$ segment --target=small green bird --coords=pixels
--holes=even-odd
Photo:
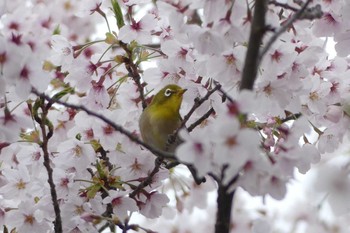
[[[172,84],[166,86],[157,93],[153,98],[151,102],[144,110],[140,117],[139,121],[139,125],[142,138],[144,142],[156,148],[161,150],[170,152],[174,152],[177,145],[175,143],[171,145],[167,145],[169,135],[173,134],[176,129],[180,126],[182,120],[179,111],[182,102],[183,96],[187,89],[183,89],[177,85]]]
[[[182,142],[179,138],[172,144],[168,146],[168,139],[171,134],[180,127],[182,120],[179,111],[183,99],[183,95],[187,89],[183,89],[177,85],[172,84],[166,86],[157,93],[153,98],[151,102],[144,110],[139,119],[139,125],[142,138],[144,142],[160,150],[171,152],[175,152],[176,147]],[[206,181],[205,177],[197,177],[196,169],[191,165],[186,165],[192,174],[195,181],[198,185]],[[176,161],[174,165],[178,164]]]

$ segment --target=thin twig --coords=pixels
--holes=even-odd
[[[169,145],[175,142],[178,134],[181,129],[185,127],[187,122],[195,111],[198,108],[206,101],[208,100],[211,95],[221,88],[221,84],[218,83],[214,88],[208,91],[204,97],[200,98],[196,98],[192,107],[189,112],[185,115],[183,120],[181,123],[180,127],[178,127],[176,131],[171,135],[168,137],[173,140],[168,140],[168,143]]]
[[[139,194],[140,191],[149,185],[153,182],[153,177],[159,172],[161,164],[163,163],[163,159],[161,158],[156,158],[155,162],[155,166],[153,170],[148,174],[147,178],[138,185],[134,191],[129,194],[130,199],[131,198],[135,198],[134,197]]]
[[[227,183],[226,187],[228,188],[228,191],[231,187],[233,185],[237,182],[240,176],[240,174],[238,173]]]
[[[272,45],[278,38],[280,35],[290,28],[293,23],[297,20],[301,18],[302,18],[303,14],[307,11],[307,6],[313,1],[311,0],[307,0],[304,4],[300,10],[299,10],[282,25],[273,35],[266,44],[260,53],[258,57],[258,61],[257,65],[258,67],[263,58]]]
[[[214,109],[212,108],[210,108],[205,114],[196,121],[189,126],[187,130],[188,130],[188,132],[194,131],[192,130],[194,129],[210,116],[211,114],[215,113]]]
[[[42,134],[42,141],[41,146],[43,153],[44,162],[43,163],[47,171],[48,175],[48,181],[50,188],[51,199],[52,199],[55,215],[54,227],[55,233],[61,233],[63,232],[62,227],[62,222],[60,209],[56,190],[54,181],[53,180],[53,170],[51,167],[50,162],[50,158],[48,149],[48,145],[49,139],[52,135],[52,128],[48,127],[49,132],[46,131],[47,124],[48,120],[47,118],[48,112],[48,108],[49,107],[45,106],[44,100],[41,96],[41,100],[37,100],[41,102],[41,104],[40,108],[42,109],[42,113],[40,118],[36,111],[35,110],[34,117],[35,119],[40,125],[41,130]]]
[[[227,92],[223,90],[222,87],[219,82],[215,80],[214,79],[214,83],[217,87],[217,85],[220,85],[219,89],[218,90],[223,96],[223,101],[224,103],[224,98],[228,99],[228,101],[232,102],[230,103],[234,102],[233,98],[229,95],[226,93]]]
[[[107,197],[109,194],[107,190],[113,190],[116,188],[110,186],[110,182],[108,176],[103,176],[105,177],[98,177],[103,180],[104,185],[105,189],[100,189],[101,195],[101,196],[103,199]],[[108,172],[109,172],[113,169],[113,165],[110,163],[109,158],[107,155],[107,151],[105,151],[103,147],[101,147],[96,151],[99,152],[101,156],[101,161],[102,159],[108,168]],[[113,207],[111,203],[108,203],[105,211],[102,215],[102,216],[106,217],[111,218],[113,214]],[[114,232],[115,226],[115,224],[111,221],[109,221],[105,224],[107,224],[111,231],[112,232]],[[121,227],[120,225],[117,226]]]
[[[299,9],[289,5],[286,3],[281,3],[274,0],[270,0],[269,3],[269,4],[273,4],[273,5],[281,7],[285,9],[291,10],[295,12],[297,12]]]
[[[42,93],[39,93],[37,90],[33,89],[32,92],[37,95],[53,103],[56,103],[72,109],[84,111],[85,112],[89,115],[96,117],[104,122],[109,125],[117,131],[128,137],[130,140],[142,146],[147,149],[154,154],[162,158],[176,159],[174,154],[157,149],[144,142],[137,137],[132,133],[128,131],[120,125],[116,124],[109,119],[104,116],[93,111],[88,109],[84,106],[67,103],[58,99],[53,99],[46,95]]]
[[[129,74],[133,79],[138,88],[138,89],[140,96],[139,95],[142,105],[142,106],[144,110],[147,106],[146,99],[145,101],[144,91],[143,87],[141,83],[141,77],[138,70],[138,66],[133,62],[132,57],[132,51],[128,48],[127,44],[124,43],[120,41],[120,45],[124,50],[127,54],[128,58],[124,61],[126,69],[128,70]]]
[[[195,111],[198,108],[206,101],[208,100],[211,95],[221,88],[221,84],[218,84],[212,89],[207,92],[205,96],[199,99],[196,99],[194,104],[188,113],[185,115],[180,127],[177,131],[178,132],[181,128],[185,127],[185,126],[187,122]]]

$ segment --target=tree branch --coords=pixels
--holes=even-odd
[[[232,209],[232,205],[235,191],[229,192],[227,187],[219,184],[219,186],[217,192],[218,193],[217,200],[217,213],[215,227],[215,233],[229,233],[230,231],[231,215]]]
[[[187,121],[188,121],[197,108],[198,108],[206,101],[207,101],[212,94],[221,88],[221,84],[218,83],[214,88],[208,91],[204,97],[200,98],[196,98],[192,107],[189,112],[185,115],[183,120],[181,123],[181,124],[173,134],[169,135],[169,139],[167,143],[167,147],[168,147],[176,141],[179,131],[186,126]]]
[[[205,96],[199,99],[195,99],[195,103],[194,104],[188,113],[185,115],[180,127],[179,128],[177,131],[178,132],[181,128],[185,127],[185,126],[187,122],[195,111],[198,108],[206,101],[208,100],[211,95],[221,88],[221,84],[217,84],[214,88],[208,91]]]
[[[295,114],[291,114],[287,116],[285,117],[287,118],[281,119],[282,124],[283,123],[287,122],[291,120],[296,120],[302,116],[302,115],[301,113],[297,113]]]
[[[126,53],[128,57],[124,60],[125,66],[129,73],[129,76],[131,76],[138,88],[139,94],[140,94],[140,98],[142,105],[142,106],[144,110],[147,106],[146,99],[145,101],[144,91],[143,87],[141,83],[141,77],[139,73],[137,65],[133,62],[132,57],[132,51],[128,48],[127,44],[126,44],[121,41],[119,43]]]
[[[146,143],[145,143],[137,137],[132,133],[128,131],[121,126],[117,124],[116,124],[109,119],[93,111],[88,109],[84,106],[67,103],[58,99],[54,99],[42,93],[39,93],[37,90],[33,89],[32,92],[37,95],[45,99],[50,102],[59,104],[64,106],[70,108],[77,110],[81,110],[85,112],[89,115],[93,116],[101,120],[109,125],[117,131],[126,136],[132,141],[142,146],[157,156],[164,158],[175,159],[175,157],[173,153],[166,152],[155,148]]]
[[[40,97],[40,99],[36,101],[32,110],[33,117],[39,124],[41,129],[42,135],[42,141],[41,146],[43,153],[43,158],[44,160],[43,164],[47,170],[48,176],[48,181],[50,188],[51,199],[52,199],[55,215],[54,227],[55,233],[62,233],[63,231],[62,226],[62,222],[60,210],[55,184],[53,180],[53,170],[50,165],[50,158],[48,148],[48,144],[49,140],[53,133],[53,129],[48,119],[47,120],[48,111],[50,104],[45,105],[44,98]],[[41,117],[39,116],[38,112],[38,108],[42,109]],[[46,131],[46,127],[48,127],[48,132]]]
[[[147,177],[147,178],[138,185],[134,191],[129,194],[130,199],[131,198],[135,198],[134,197],[139,194],[140,191],[152,183],[153,179],[154,176],[159,172],[160,168],[161,165],[164,159],[160,158],[156,158],[155,162],[155,166],[154,168]]]
[[[273,35],[266,44],[260,53],[258,58],[258,62],[257,64],[258,66],[261,62],[263,58],[272,45],[278,38],[280,35],[290,28],[295,21],[299,19],[313,19],[318,18],[322,16],[322,12],[320,6],[318,5],[312,8],[308,9],[307,6],[313,1],[311,0],[307,0],[303,5],[301,9],[299,10],[282,25]]]
[[[217,85],[220,85],[219,89],[218,90],[223,96],[223,102],[224,102],[226,98],[229,102],[232,102],[230,103],[234,102],[233,98],[225,92],[222,88],[221,84],[217,81],[215,80],[214,79],[214,83],[217,87]]]
[[[277,1],[273,0],[270,0],[269,3],[269,4],[273,4],[273,5],[281,7],[285,9],[291,10],[295,12],[299,10],[299,9],[289,5],[286,3],[281,3]]]
[[[212,114],[215,113],[214,109],[212,108],[210,108],[205,114],[196,121],[189,126],[187,130],[189,131],[187,132],[191,132],[192,131],[205,120]]]
[[[256,77],[259,64],[258,59],[260,46],[262,42],[266,29],[265,18],[265,14],[267,10],[267,6],[268,0],[259,0],[255,2],[255,6],[253,20],[251,27],[251,31],[248,44],[248,48],[245,60],[241,82],[240,88],[241,90],[245,89],[252,90]]]
[[[107,155],[107,150],[106,152],[102,146],[96,151],[100,153],[101,160],[103,160],[108,168],[108,172],[111,172],[109,171],[113,170],[113,165],[110,163],[109,158]],[[107,189],[108,190],[115,189],[115,188],[110,186],[110,184],[108,176],[100,177],[102,176],[98,177],[103,180],[104,185],[106,189],[100,189],[101,192],[101,196],[103,199],[107,197],[109,194],[106,190]],[[111,203],[108,203],[105,211],[102,215],[103,216],[108,218],[112,217],[113,213],[113,207]],[[115,228],[115,224],[111,221],[109,221],[105,224],[110,228],[111,232],[114,232]],[[122,225],[120,224],[117,225],[121,228],[122,228]]]

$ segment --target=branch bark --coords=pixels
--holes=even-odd
[[[53,180],[53,170],[50,165],[50,157],[48,148],[48,144],[49,140],[53,134],[53,129],[51,126],[51,124],[47,118],[48,112],[49,107],[50,108],[50,104],[45,105],[44,98],[40,97],[40,100],[37,100],[32,111],[33,116],[35,120],[39,123],[41,129],[42,137],[42,141],[41,146],[43,153],[43,157],[44,161],[43,164],[47,170],[48,176],[48,181],[50,188],[50,192],[54,210],[55,213],[54,228],[55,233],[63,233],[61,215],[55,184]],[[39,108],[42,110],[41,117],[39,115],[37,109]],[[47,132],[46,127],[49,127]]]
[[[145,109],[147,106],[146,99],[145,101],[144,90],[141,81],[141,77],[138,70],[138,66],[135,63],[134,64],[132,51],[128,48],[127,44],[126,44],[121,41],[120,42],[121,49],[122,47],[128,56],[126,60],[125,58],[125,66],[129,73],[129,76],[131,76],[138,88],[138,91],[140,95],[140,99],[142,104],[143,109]]]
[[[158,157],[155,161],[155,166],[153,170],[149,173],[147,178],[138,185],[134,191],[129,194],[129,197],[132,198],[133,198],[141,192],[141,190],[142,190],[149,185],[152,184],[153,179],[155,175],[159,172],[161,165],[163,161],[163,159],[159,158]]]
[[[217,200],[217,212],[215,228],[215,233],[229,233],[230,231],[231,221],[231,217],[232,205],[235,192],[236,191],[229,192],[227,187],[222,185],[219,185],[217,193],[218,193]]]
[[[167,143],[167,147],[168,147],[172,144],[175,143],[178,137],[178,134],[181,129],[185,127],[187,122],[195,111],[198,108],[206,101],[208,100],[211,95],[221,88],[221,84],[217,83],[216,84],[216,85],[213,89],[209,90],[208,91],[204,97],[200,98],[196,98],[192,107],[189,111],[184,117],[183,121],[181,123],[180,127],[178,127],[174,133],[170,135],[169,134],[169,139]],[[190,129],[193,130],[193,129],[194,128]]]
[[[267,10],[268,0],[255,0],[255,6],[254,13],[248,45],[248,48],[245,60],[241,82],[240,88],[241,90],[245,89],[252,90],[256,77],[259,63],[258,62],[259,53],[261,44],[266,30],[265,18],[265,14]]]

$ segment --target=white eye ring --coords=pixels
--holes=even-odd
[[[164,94],[167,98],[168,97],[174,92],[172,90],[168,88],[168,89],[165,90]]]

